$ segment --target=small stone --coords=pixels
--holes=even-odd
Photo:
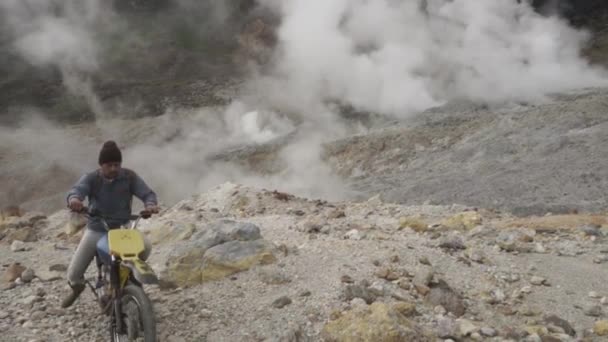
[[[545,278],[537,276],[533,276],[530,281],[531,284],[536,286],[540,286],[545,284],[546,280]]]
[[[462,320],[458,320],[460,334],[463,336],[468,336],[472,334],[473,333],[478,331],[478,327],[476,327],[471,321],[464,319],[460,319]]]
[[[433,269],[429,269],[427,270],[422,270],[416,274],[412,282],[415,286],[426,286],[430,284],[433,279],[434,275],[434,271]]]
[[[600,230],[599,227],[591,225],[586,225],[580,228],[580,229],[586,237],[587,236],[594,236],[598,237],[602,235]]]
[[[23,299],[22,303],[25,305],[31,305],[36,302],[40,301],[41,299],[40,297],[33,295],[31,295]]]
[[[22,324],[22,326],[23,328],[30,329],[34,327],[34,323],[30,320],[27,321]]]
[[[277,298],[272,304],[272,306],[279,309],[284,307],[292,303],[292,301],[289,297],[285,296],[284,296]]]
[[[524,342],[542,342],[542,341],[541,337],[537,334],[532,334],[521,340]]]
[[[588,296],[591,298],[598,298],[602,297],[597,293],[598,292],[593,291],[589,292]]]
[[[485,259],[485,255],[482,252],[475,249],[472,249],[467,252],[467,255],[471,261],[479,263],[483,263]]]
[[[404,290],[408,290],[412,288],[412,284],[411,284],[409,279],[407,278],[399,278],[396,283],[398,287]]]
[[[356,308],[363,308],[367,307],[367,303],[361,298],[353,298],[350,302],[351,307]]]
[[[492,290],[490,294],[492,298],[493,299],[492,304],[495,304],[503,302],[506,298],[505,292],[500,289],[497,288],[497,289]]]
[[[400,302],[393,305],[393,309],[398,312],[407,317],[409,317],[413,316],[417,314],[416,307],[417,306],[413,303],[407,302]]]
[[[424,265],[431,266],[431,264],[429,260],[426,256],[423,256],[419,258],[419,262]]]
[[[438,337],[443,338],[456,338],[459,332],[459,328],[455,321],[451,318],[447,317],[441,317],[437,322],[437,327],[436,332]]]
[[[4,319],[8,317],[9,317],[9,313],[5,311],[0,311],[0,319]]]
[[[35,273],[33,269],[29,268],[27,268],[21,275],[21,277],[20,277],[23,282],[28,283],[32,281],[35,277]]]
[[[602,310],[601,306],[597,305],[588,305],[584,307],[583,311],[585,315],[593,317],[598,317],[602,315]]]
[[[345,213],[343,210],[335,209],[333,211],[328,214],[328,218],[331,219],[335,219],[342,218],[346,217]]]
[[[354,240],[361,240],[364,238],[364,234],[360,233],[360,231],[356,229],[352,229],[345,234],[345,239]]]
[[[480,330],[481,334],[484,336],[489,337],[493,337],[497,335],[497,331],[495,329],[488,327],[482,327]]]
[[[608,297],[603,297],[600,299],[600,303],[603,305],[608,305]]]
[[[483,339],[483,337],[479,334],[481,333],[475,332],[470,335],[470,336],[472,340],[477,341],[482,341]]]
[[[14,240],[11,245],[10,248],[12,252],[15,252],[26,251],[26,245],[23,241],[15,240]]]
[[[570,336],[575,336],[576,332],[569,322],[555,315],[550,315],[546,317],[545,316],[544,320],[546,324],[550,324],[558,327],[562,329],[563,329],[564,333],[568,334]]]
[[[64,272],[66,272],[68,267],[64,264],[54,264],[49,267],[49,271]]]
[[[352,277],[346,274],[341,277],[340,276],[340,281],[347,284],[351,284],[355,282]]]
[[[437,306],[435,306],[433,311],[437,314],[440,315],[444,315],[448,312],[447,311],[443,306],[439,305]]]
[[[207,309],[202,309],[199,314],[199,318],[200,317],[204,319],[207,319],[212,317],[213,315],[212,311]]]
[[[311,295],[311,291],[307,290],[304,290],[298,294],[300,295],[298,296],[303,297],[307,297]]]
[[[368,290],[373,294],[379,297],[381,297],[385,295],[386,293],[386,289],[383,283],[377,281],[368,287]]]
[[[456,237],[453,238],[445,240],[439,244],[439,247],[448,250],[462,250],[466,249],[466,247],[460,238]]]
[[[547,252],[545,247],[540,243],[536,243],[534,247],[534,252],[539,254],[543,254]]]
[[[457,317],[462,316],[466,310],[466,306],[462,297],[455,291],[444,281],[440,280],[437,286],[434,286],[430,291],[428,297],[428,301],[435,306],[440,305],[444,307],[447,311],[453,314]]]
[[[41,311],[35,311],[30,315],[30,319],[34,321],[38,321],[43,318],[45,317],[45,313]]]
[[[367,304],[373,303],[377,298],[377,296],[369,290],[368,290],[367,286],[352,284],[350,284],[345,287],[342,295],[342,299],[346,301],[350,301],[354,298],[361,298],[365,300]]]
[[[594,263],[598,264],[602,264],[606,262],[608,262],[608,255],[600,255],[602,256],[595,257],[593,260]]]
[[[36,291],[36,296],[40,297],[44,297],[46,294],[45,290],[42,288],[37,288]]]
[[[541,313],[537,310],[526,305],[523,305],[518,311],[521,315],[529,317],[536,316],[540,314]]]
[[[532,292],[532,287],[528,286],[523,286],[525,287],[522,287],[520,291],[525,294],[528,294]]]
[[[594,331],[595,334],[599,336],[608,336],[608,320],[603,320],[595,322],[593,331]]]

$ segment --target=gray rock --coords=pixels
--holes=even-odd
[[[431,266],[431,264],[429,260],[426,256],[423,256],[419,258],[419,262],[424,265]]]
[[[189,240],[178,242],[169,254],[168,259],[179,258],[186,251],[196,250],[198,254],[203,255],[208,249],[228,242],[239,241],[253,241],[261,239],[261,235],[259,227],[251,223],[239,222],[225,219],[213,222],[201,230],[192,235]]]
[[[279,270],[273,269],[262,269],[259,273],[260,278],[262,282],[273,285],[284,284],[291,282],[291,280],[289,276]]]
[[[565,333],[571,336],[575,336],[576,332],[569,322],[555,315],[549,315],[544,318],[545,323],[554,325],[563,329]]]
[[[556,244],[555,249],[557,250],[557,254],[560,256],[574,257],[583,253],[583,250],[578,246],[576,242],[567,240],[565,241],[560,241]]]
[[[434,275],[434,271],[431,267],[431,269],[424,269],[416,273],[412,282],[415,286],[428,286],[431,282],[433,279]]]
[[[206,319],[211,318],[213,315],[212,311],[207,309],[202,309],[199,314],[199,317]]]
[[[4,319],[10,316],[8,312],[4,311],[0,311],[0,319]]]
[[[344,237],[345,239],[354,240],[361,240],[365,238],[365,234],[356,229],[353,229],[345,233]]]
[[[379,297],[372,292],[366,287],[361,285],[347,285],[344,289],[342,295],[342,299],[349,302],[355,298],[359,298],[364,299],[367,304],[371,304]]]
[[[451,318],[447,317],[441,317],[437,322],[436,333],[438,337],[446,339],[449,338],[459,339],[459,327],[455,320]]]
[[[464,319],[460,319],[457,321],[459,325],[459,331],[461,336],[468,336],[478,331],[479,329],[478,327],[474,325],[471,321]]]
[[[466,247],[462,240],[458,237],[453,237],[442,241],[439,245],[439,247],[444,249],[451,250],[462,250],[466,249]]]
[[[602,315],[602,307],[598,305],[590,304],[592,305],[586,305],[583,309],[584,314],[588,316],[594,317],[598,317]]]
[[[11,245],[10,248],[12,252],[16,252],[25,251],[27,250],[27,247],[25,243],[21,241],[17,240],[14,240]]]
[[[586,225],[579,228],[581,232],[583,232],[584,235],[589,236],[594,236],[598,237],[602,235],[600,228],[602,227],[595,225]]]
[[[453,314],[458,317],[462,316],[466,312],[466,307],[462,297],[448,286],[446,282],[441,279],[437,285],[432,287],[430,292],[428,296],[428,301],[435,306],[440,305],[444,307],[447,311]]]
[[[212,236],[222,241],[220,243],[231,241],[250,241],[257,240],[262,238],[259,227],[254,224],[246,222],[239,222],[225,219],[214,222],[208,226],[204,231],[208,232],[209,237]]]
[[[292,301],[289,297],[285,296],[282,296],[273,301],[272,306],[279,309],[284,307],[292,303]]]
[[[38,321],[45,317],[47,315],[42,311],[35,311],[30,315],[30,319],[34,321]]]
[[[50,266],[49,267],[49,271],[64,272],[66,272],[68,268],[67,265],[63,264],[54,264]]]
[[[36,302],[40,301],[42,299],[39,297],[34,295],[30,295],[22,300],[22,302],[24,305],[28,305],[28,306],[32,305]]]
[[[35,277],[36,276],[34,270],[30,268],[27,268],[21,275],[21,279],[23,282],[28,283],[32,281]]]
[[[40,221],[47,219],[47,218],[43,213],[39,212],[27,212],[22,218],[23,220],[27,220],[28,224],[32,226],[39,222]]]
[[[368,289],[370,292],[378,297],[381,297],[387,294],[387,290],[382,282],[378,281],[375,281],[373,284],[368,287]]]
[[[605,263],[608,262],[608,255],[601,255],[599,256],[594,258],[593,261],[594,263],[599,264]]]
[[[496,244],[503,250],[509,252],[515,251],[517,248],[517,234],[510,232],[501,232],[497,238],[496,239]]]
[[[311,296],[311,291],[307,290],[304,290],[299,293],[300,298],[301,297],[306,297]]]
[[[302,326],[293,323],[289,323],[283,332],[279,333],[270,340],[270,342],[307,342],[312,341],[304,332]]]
[[[546,279],[542,277],[538,276],[534,276],[530,279],[530,283],[533,285],[540,286],[545,284],[546,283]]]
[[[497,331],[495,329],[488,327],[483,327],[480,329],[480,333],[484,336],[489,337],[493,337],[497,335]]]

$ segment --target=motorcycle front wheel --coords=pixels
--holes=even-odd
[[[149,299],[141,287],[133,284],[129,284],[122,290],[121,307],[121,318],[114,317],[114,319],[122,319],[124,331],[120,332],[116,330],[116,324],[111,324],[111,342],[139,341],[148,342],[157,342],[156,331],[156,324],[153,307]]]

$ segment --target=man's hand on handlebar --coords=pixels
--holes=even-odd
[[[156,205],[146,205],[145,210],[147,212],[152,213],[150,214],[155,214],[159,212],[159,207]]]
[[[154,205],[146,205],[145,210],[141,212],[140,211],[140,216],[145,219],[149,218],[153,214],[155,214],[159,212],[159,210],[158,206]]]
[[[77,212],[82,212],[84,207],[82,202],[79,198],[75,197],[71,197],[69,200],[68,206],[72,211]]]

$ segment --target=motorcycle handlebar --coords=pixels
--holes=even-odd
[[[85,214],[89,217],[97,217],[101,218],[105,220],[136,220],[140,218],[147,219],[151,217],[153,213],[149,211],[145,210],[140,211],[139,215],[131,215],[127,217],[111,217],[102,215],[100,211],[95,209],[91,210],[88,207],[84,206],[79,210],[75,210],[69,209],[73,212]]]

